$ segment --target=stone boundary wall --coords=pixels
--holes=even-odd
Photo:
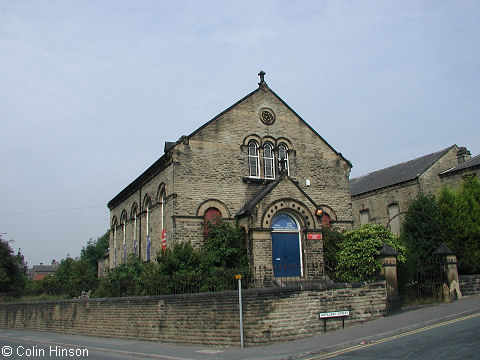
[[[238,292],[234,291],[225,292],[159,296],[92,299],[78,299],[54,301],[0,304],[0,328],[39,330],[73,334],[160,341],[172,343],[205,344],[224,346],[240,346]],[[351,314],[345,322],[346,326],[378,318],[386,315],[386,287],[384,281],[369,283],[335,284],[327,288],[311,287],[303,289],[299,286],[243,290],[244,336],[245,344],[261,344],[279,341],[291,340],[314,335],[323,332],[323,322],[319,318],[319,312],[349,310]],[[327,324],[329,330],[341,327],[341,319],[328,319]]]
[[[459,277],[460,289],[462,293],[462,295],[469,295],[480,294],[480,274],[476,275],[460,275]]]

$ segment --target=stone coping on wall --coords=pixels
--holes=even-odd
[[[199,344],[223,346],[239,346],[239,314],[238,291],[224,291],[223,292],[111,298],[70,299],[50,301],[5,303],[0,305],[0,327],[4,328],[27,329],[84,335],[159,341],[170,343]],[[250,344],[263,344],[297,339],[312,336],[323,332],[323,324],[319,319],[319,312],[343,310],[350,310],[349,325],[375,319],[386,315],[386,288],[385,281],[348,283],[321,285],[298,285],[270,288],[256,288],[242,290],[245,343]],[[329,330],[340,328],[342,323],[333,318],[327,325]]]
[[[32,304],[50,304],[73,303],[96,302],[112,302],[143,301],[165,299],[200,298],[209,298],[213,296],[221,297],[230,295],[238,297],[238,290],[226,290],[228,291],[175,294],[161,295],[139,296],[111,297],[101,298],[75,299],[46,300],[38,301],[12,302],[4,303],[0,303],[0,306]],[[319,290],[359,288],[370,285],[385,284],[383,279],[378,281],[366,281],[350,283],[311,284],[299,285],[293,285],[274,287],[242,289],[243,297],[253,294],[274,294],[289,293],[301,291],[310,291]],[[473,277],[477,276],[480,282],[480,275],[472,275]]]

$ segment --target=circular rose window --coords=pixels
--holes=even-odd
[[[263,123],[267,125],[269,125],[273,124],[275,120],[275,116],[274,112],[270,109],[265,108],[260,111],[260,118]]]

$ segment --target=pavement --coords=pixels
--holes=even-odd
[[[170,344],[165,343],[70,335],[24,330],[0,329],[0,339],[4,343],[11,341],[25,341],[40,345],[59,345],[65,347],[86,347],[92,351],[106,351],[127,357],[140,358],[164,359],[168,360],[203,359],[296,359],[329,352],[355,345],[389,337],[444,321],[480,312],[480,294],[460,299],[451,303],[436,304],[416,307],[404,308],[397,314],[361,324],[348,326],[348,319],[345,323],[346,328],[307,338],[292,341],[259,346],[248,346],[243,349],[237,348],[221,348],[199,345],[195,346]]]

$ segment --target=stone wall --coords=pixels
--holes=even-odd
[[[227,292],[161,296],[53,301],[45,302],[0,304],[0,328],[25,329],[87,335],[193,344],[210,344],[222,346],[239,346],[239,328],[238,291]],[[258,344],[297,339],[323,332],[323,322],[319,320],[319,312],[349,310],[351,315],[346,321],[346,326],[382,317],[386,314],[386,298],[385,281],[372,283],[338,284],[323,289],[315,288],[301,290],[298,286],[266,289],[251,289],[243,291],[244,331],[246,344]],[[328,330],[341,327],[341,319],[331,319],[327,321]]]
[[[420,183],[416,180],[405,183],[358,195],[352,197],[352,207],[354,226],[356,228],[361,226],[360,219],[360,212],[363,210],[368,210],[370,223],[375,224],[379,224],[384,226],[389,222],[388,205],[398,203],[400,212],[407,210],[409,202],[420,192]]]
[[[460,289],[462,293],[462,295],[469,295],[480,294],[480,275],[460,275],[459,277]]]

